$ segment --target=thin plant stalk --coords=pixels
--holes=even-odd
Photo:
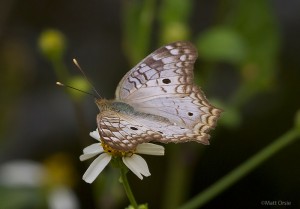
[[[252,157],[244,163],[235,169],[225,176],[208,188],[183,205],[178,209],[190,209],[199,208],[221,193],[249,173],[276,153],[300,137],[300,131],[295,128],[289,131],[280,137],[271,144]]]
[[[131,206],[135,208],[136,209],[138,208],[138,205],[133,194],[128,181],[127,177],[126,173],[127,175],[127,169],[123,167],[119,168],[121,169],[121,173],[122,183],[126,194],[130,202]]]

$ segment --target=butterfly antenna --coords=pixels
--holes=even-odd
[[[91,86],[93,90],[97,95],[100,99],[101,97],[100,95],[90,80],[80,66],[76,59],[74,57],[73,62],[77,67],[85,78],[89,83]],[[73,89],[75,89],[74,87]]]
[[[81,90],[71,86],[64,84],[60,82],[56,82],[56,85],[63,87],[66,87],[71,89],[76,90],[83,93],[87,94],[94,97],[95,99],[96,96],[94,94]]]

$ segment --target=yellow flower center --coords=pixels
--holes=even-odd
[[[105,152],[113,156],[121,157],[128,156],[132,156],[135,152],[135,150],[125,151],[123,151],[117,150],[111,147],[105,143],[106,142],[101,141],[101,146],[103,147],[104,151]]]

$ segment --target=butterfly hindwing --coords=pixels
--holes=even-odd
[[[139,144],[151,141],[166,143],[173,142],[177,143],[181,142],[194,141],[202,142],[204,144],[208,144],[209,135],[205,133],[195,133],[191,130],[186,128],[177,126],[164,118],[159,116],[135,112],[136,113],[125,114],[122,112],[118,112],[110,110],[106,110],[97,115],[97,120],[99,133],[102,139],[107,144],[111,147],[117,150],[129,151],[132,150]]]

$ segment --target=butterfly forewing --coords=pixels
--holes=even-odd
[[[168,86],[178,87],[183,81],[185,85],[193,83],[193,66],[197,56],[197,52],[194,46],[188,42],[175,42],[177,43],[170,44],[159,49],[152,53],[143,60],[135,67],[126,74],[120,82],[116,91],[116,99],[125,101],[129,101],[133,98],[142,98],[148,95],[146,94],[141,94],[141,90],[151,92],[151,96],[156,95],[162,91],[167,90]]]

